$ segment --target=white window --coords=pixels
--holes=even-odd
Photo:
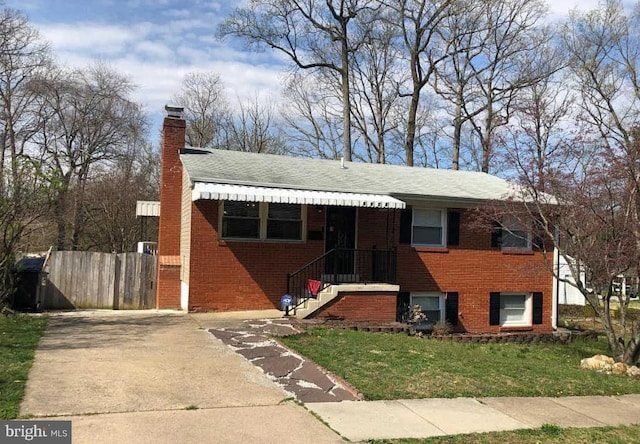
[[[445,317],[444,294],[437,292],[429,292],[425,293],[419,292],[421,293],[411,293],[411,305],[420,305],[420,306],[428,321],[434,323],[440,321],[444,321]]]
[[[446,211],[435,209],[413,209],[412,237],[412,244],[422,246],[445,246]]]
[[[502,241],[502,249],[521,250],[529,250],[532,248],[531,231],[515,218],[513,217],[509,217],[503,222]]]
[[[531,315],[531,295],[524,293],[502,293],[500,296],[500,326],[530,326],[532,318]]]
[[[273,203],[265,203],[234,201],[225,201],[220,203],[221,213],[221,239],[269,240],[303,240],[305,222],[306,208],[301,205]]]

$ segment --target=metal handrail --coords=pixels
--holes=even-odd
[[[294,310],[308,299],[316,295],[309,294],[308,285],[310,280],[321,281],[318,293],[330,285],[344,283],[396,283],[397,254],[395,249],[388,250],[368,249],[349,249],[335,248],[325,253],[294,272],[287,275],[287,294],[292,297]]]

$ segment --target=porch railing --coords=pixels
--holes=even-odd
[[[315,296],[325,288],[332,284],[355,283],[383,283],[396,284],[397,253],[395,249],[388,250],[370,249],[348,249],[336,248],[315,259],[298,270],[287,275],[287,294],[292,295],[294,308],[302,304],[305,300]]]

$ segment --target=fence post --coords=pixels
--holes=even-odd
[[[114,280],[113,303],[113,310],[119,310],[119,304],[120,294],[119,289],[120,279],[121,269],[120,271],[121,266],[121,262],[118,254],[114,254],[115,259],[114,262]]]

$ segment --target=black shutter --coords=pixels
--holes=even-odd
[[[460,219],[460,212],[456,211],[449,211],[447,217],[447,245],[455,246],[459,245]]]
[[[410,303],[410,292],[398,292],[397,299],[397,307],[396,320],[399,322],[407,322],[406,316],[407,316]]]
[[[500,223],[496,221],[494,221],[493,223],[492,221],[491,236],[491,246],[494,247],[501,247],[502,239],[502,227]]]
[[[501,293],[497,292],[490,293],[489,314],[489,325],[500,325],[500,294]]]
[[[533,323],[538,325],[543,323],[543,292],[533,292]]]
[[[400,244],[411,244],[412,236],[412,211],[410,207],[406,209],[401,211],[400,216],[400,238],[399,240]]]
[[[445,313],[445,320],[454,326],[458,325],[459,298],[458,292],[449,292],[446,294]]]

